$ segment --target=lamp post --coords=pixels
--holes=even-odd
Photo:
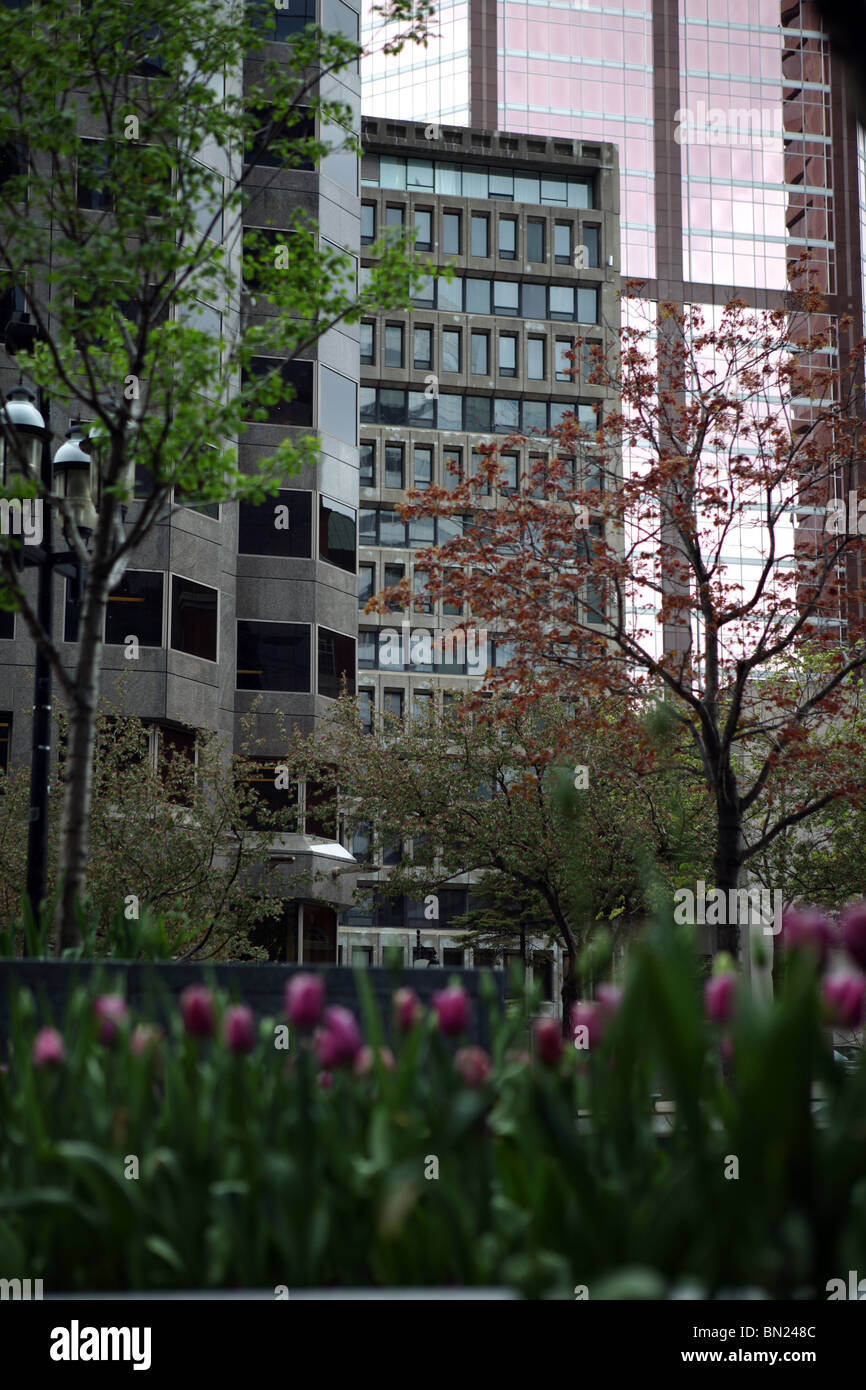
[[[51,452],[50,405],[41,389],[38,396],[21,385],[9,391],[6,404],[0,410],[2,434],[2,482],[7,486],[16,476],[32,481],[38,478],[46,495],[54,493],[55,471],[62,495],[67,499],[83,529],[91,529],[94,521],[92,463],[79,420],[72,423],[63,444],[52,461]],[[46,890],[48,807],[51,745],[52,677],[48,656],[37,643],[35,659],[26,888],[26,895],[37,926]],[[20,549],[16,564],[37,566],[38,578],[36,613],[41,629],[52,637],[55,569],[73,578],[79,575],[78,559],[70,549],[54,551],[52,541],[53,527],[50,503],[44,510],[41,545]],[[14,351],[14,337],[7,329],[6,350]]]

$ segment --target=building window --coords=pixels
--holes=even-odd
[[[500,458],[500,478],[499,489],[503,494],[512,495],[516,493],[518,485],[518,477],[519,461],[517,455],[505,454]]]
[[[163,598],[164,576],[161,572],[139,571],[127,571],[116,588],[109,594],[105,622],[105,645],[125,645],[127,637],[135,636],[140,646],[160,648],[163,644]]]
[[[427,571],[420,567],[416,566],[413,575],[413,607],[415,612],[432,613],[432,603],[427,590]]]
[[[250,21],[269,41],[284,42],[303,30],[309,24],[314,24],[316,20],[316,7],[315,0],[281,0],[279,11],[275,9],[272,0],[254,0],[252,7],[247,0],[247,7],[252,10]]]
[[[471,374],[476,375],[487,375],[489,370],[489,356],[488,352],[489,336],[486,332],[472,331],[471,336]]]
[[[411,296],[411,302],[414,306],[432,309],[435,305],[435,298],[436,290],[434,277],[424,277]]]
[[[598,323],[598,289],[579,287],[577,293],[577,321],[583,323]]]
[[[505,334],[499,334],[499,375],[505,377],[516,377],[517,355],[517,335]]]
[[[465,284],[466,313],[489,315],[491,303],[491,283],[489,279],[467,278]]]
[[[272,405],[262,406],[248,405],[247,421],[253,419],[253,411],[266,413],[264,423],[282,426],[313,426],[313,362],[298,360],[282,362],[274,358],[257,357],[250,360],[250,375],[255,376],[265,376],[276,372],[293,392],[293,400],[282,399]]]
[[[444,211],[442,217],[442,252],[446,255],[459,255],[461,242],[461,214],[456,211]]]
[[[489,258],[489,218],[482,214],[471,214],[471,229],[470,252],[473,257],[480,258]]]
[[[584,249],[582,264],[589,268],[598,268],[600,264],[600,227],[596,225],[588,225],[584,224],[581,229],[581,243]]]
[[[358,693],[358,706],[360,721],[364,732],[371,733],[373,726],[373,714],[375,706],[375,693],[373,689],[368,687],[361,687]],[[356,858],[359,857],[353,849]]]
[[[395,588],[405,580],[405,565],[390,563],[384,565],[384,589]],[[392,598],[387,601],[387,612],[398,612],[403,611],[404,605]]]
[[[442,353],[441,372],[446,373],[460,373],[460,331],[456,329],[443,329],[442,336]]]
[[[404,488],[404,449],[402,444],[385,446],[385,468],[384,487],[389,488],[400,489]]]
[[[359,485],[365,487],[375,487],[375,442],[363,441],[360,446],[359,457]]]
[[[375,323],[366,321],[362,321],[360,325],[360,360],[362,365],[373,365],[375,360]]]
[[[486,461],[486,456],[478,452],[473,452],[472,459],[473,476],[477,477],[481,475],[483,466]],[[490,485],[489,480],[485,477],[479,488],[475,489],[480,496],[490,496]]]
[[[492,402],[490,396],[466,396],[465,401],[465,428],[467,432],[478,433],[485,433],[490,431]]]
[[[318,633],[318,694],[330,698],[338,698],[342,692],[344,681],[347,693],[355,695],[356,646],[354,637],[341,634],[319,626]]]
[[[414,446],[414,465],[413,476],[415,489],[424,490],[431,486],[433,478],[433,451],[431,446]]]
[[[449,490],[455,490],[462,481],[462,450],[458,448],[443,449],[443,486]]]
[[[0,640],[13,640],[15,635],[15,614],[5,609],[0,609]]]
[[[368,601],[373,597],[375,590],[375,565],[371,563],[362,563],[359,567],[358,596],[358,605],[362,610]]]
[[[237,688],[246,690],[308,693],[310,689],[310,626],[306,624],[267,621],[239,620],[237,624]]]
[[[464,948],[444,947],[442,951],[442,955],[443,967],[458,968],[462,969],[464,966]]]
[[[395,510],[388,508],[381,508],[378,513],[379,527],[379,544],[385,547],[396,548],[403,548],[406,544],[406,522]]]
[[[555,319],[574,321],[574,291],[573,287],[551,286],[549,292],[549,318]]]
[[[353,447],[357,444],[358,424],[358,396],[355,382],[325,366],[321,367],[320,428]]]
[[[495,314],[516,316],[519,312],[519,293],[520,287],[518,282],[494,281],[493,290],[493,305]]]
[[[442,312],[449,312],[460,313],[463,308],[463,280],[461,276],[454,275],[449,281],[442,277],[437,281],[438,309]]]
[[[517,221],[513,218],[500,218],[498,225],[498,253],[500,258],[511,260],[516,259],[517,241]]]
[[[385,211],[385,224],[386,232],[391,230],[394,234],[401,232],[404,226],[404,206],[387,205]]]
[[[432,368],[432,329],[428,327],[416,327],[413,331],[413,364],[415,370],[428,370]]]
[[[414,225],[416,233],[415,242],[415,248],[421,250],[430,250],[432,246],[432,212],[427,209],[416,209],[414,213]]]
[[[404,331],[402,325],[388,324],[385,328],[385,354],[384,367],[389,368],[403,368],[403,347]]]
[[[361,208],[361,244],[371,244],[375,239],[376,217],[376,209],[374,204],[370,203],[362,203]]]
[[[527,261],[531,263],[543,263],[545,259],[545,223],[539,219],[527,219]]]
[[[554,228],[554,256],[556,264],[572,264],[572,224],[556,222]]]
[[[573,364],[570,355],[573,349],[573,343],[571,339],[557,338],[555,342],[556,354],[556,381],[574,381]]]
[[[398,690],[384,690],[383,695],[383,711],[388,719],[402,721],[404,709],[404,691]]]
[[[541,338],[534,338],[530,337],[527,341],[527,378],[531,380],[543,380],[545,376],[545,340]]]
[[[171,575],[171,648],[215,663],[217,656],[218,590],[177,575]]]
[[[247,165],[281,169],[286,168],[309,172],[314,170],[312,159],[292,152],[296,141],[316,138],[316,119],[309,107],[297,107],[292,110],[292,124],[287,126],[287,117],[276,118],[272,106],[265,104],[257,104],[249,109],[255,123],[247,132],[244,161]]]
[[[309,558],[312,554],[312,499],[309,493],[293,490],[280,490],[276,497],[257,505],[242,501],[239,505],[239,530],[238,549],[240,554],[276,556],[294,558]]]
[[[352,574],[356,573],[356,511],[349,506],[320,495],[319,508],[319,558]]]
[[[434,697],[432,692],[426,691],[414,691],[412,698],[412,721],[423,723],[431,718],[434,707]]]

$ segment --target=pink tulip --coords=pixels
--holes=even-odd
[[[323,1025],[316,1033],[316,1048],[319,1062],[326,1071],[338,1066],[352,1064],[364,1044],[357,1021],[351,1011],[341,1006],[334,1006],[324,1010]]]
[[[34,1068],[41,1069],[48,1066],[61,1065],[65,1060],[65,1049],[62,1036],[58,1031],[52,1028],[44,1028],[37,1033],[34,1040],[31,1057]]]
[[[606,1023],[617,1014],[621,1006],[624,990],[619,986],[611,984],[601,984],[596,991],[596,999]]]
[[[373,1048],[363,1045],[355,1056],[353,1071],[357,1077],[365,1076],[375,1071],[375,1053]],[[395,1060],[392,1052],[388,1047],[379,1048],[379,1056],[386,1071],[393,1071],[395,1067]]]
[[[845,948],[850,956],[862,970],[866,970],[866,901],[862,901],[848,907],[842,915],[841,922],[842,937]]]
[[[321,1016],[325,1000],[325,987],[322,978],[306,973],[300,973],[292,977],[287,983],[285,993],[285,1012],[291,1023],[298,1029],[311,1029],[317,1024]]]
[[[537,1055],[545,1065],[555,1066],[560,1062],[563,1052],[563,1047],[561,1027],[555,1018],[542,1018],[536,1020],[533,1027]]]
[[[226,1044],[230,1052],[237,1055],[246,1055],[254,1049],[256,1042],[256,1029],[254,1017],[251,1009],[243,1004],[227,1008],[224,1019],[224,1032]]]
[[[421,1017],[423,1012],[420,999],[413,989],[404,987],[395,992],[393,998],[393,1008],[398,1029],[402,1032],[410,1032]]]
[[[814,953],[820,969],[824,968],[830,950],[837,944],[834,929],[824,913],[814,906],[794,906],[786,909],[782,914],[780,938],[786,950],[809,949]]]
[[[470,1003],[466,991],[459,985],[434,993],[432,1002],[437,1016],[438,1026],[443,1033],[452,1036],[462,1034],[468,1030],[470,1019]]]
[[[98,996],[93,1003],[93,1014],[99,1020],[98,1041],[105,1046],[110,1045],[114,1042],[121,1027],[125,1025],[128,1020],[128,1010],[125,1000],[120,994]]]
[[[837,1027],[850,1029],[859,1027],[863,1021],[866,1010],[866,982],[862,977],[843,973],[838,973],[827,977],[823,980],[822,996],[825,1012],[829,1022]]]
[[[474,1045],[461,1049],[456,1053],[454,1061],[455,1068],[464,1085],[471,1089],[475,1089],[481,1086],[488,1078],[493,1068],[488,1054],[481,1048]]]
[[[329,1071],[323,1070],[318,1073],[316,1079],[320,1088],[325,1089],[331,1089],[333,1085],[333,1076]]]
[[[590,1050],[600,1044],[602,1039],[606,1020],[604,1009],[599,1003],[579,1001],[572,1006],[570,1017],[572,1041],[578,1050]]]
[[[215,1029],[215,1012],[212,994],[205,986],[193,985],[185,989],[180,996],[180,1000],[184,1029],[189,1036],[200,1039],[206,1039],[213,1036]]]
[[[726,972],[714,976],[704,984],[704,998],[705,1016],[712,1024],[726,1024],[733,1016],[734,1002],[737,985],[737,975]]]
[[[150,1024],[139,1024],[133,1031],[130,1042],[131,1051],[135,1055],[142,1055],[157,1048],[162,1037],[161,1030]]]

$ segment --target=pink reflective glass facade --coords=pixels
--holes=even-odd
[[[426,48],[408,43],[398,55],[387,55],[382,52],[383,41],[398,30],[393,26],[383,30],[369,0],[364,0],[362,7],[362,42],[367,54],[362,63],[363,89],[363,113],[370,116],[443,122],[454,125],[469,125],[469,1],[437,3],[432,27],[433,34]]]
[[[499,116],[501,129],[542,135],[615,142],[619,149],[621,172],[622,240],[623,274],[637,277],[654,276],[654,167],[652,41],[651,0],[633,0],[627,8],[580,5],[570,8],[539,3],[515,3],[499,0]]]

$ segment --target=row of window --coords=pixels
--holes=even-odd
[[[559,426],[567,415],[574,414],[583,427],[594,430],[598,428],[598,406],[573,402],[556,402],[474,395],[441,391],[435,396],[424,390],[410,390],[362,386],[360,390],[360,420],[362,425],[406,426],[421,429],[474,433],[519,433],[546,432]]]
[[[275,498],[258,505],[242,502],[239,506],[239,527],[238,550],[240,554],[297,558],[311,558],[313,551],[312,494],[302,491],[281,489]],[[350,506],[319,495],[318,558],[351,573],[356,573],[356,511]]]
[[[487,637],[471,629],[468,633],[419,628],[409,631],[407,623],[401,632],[391,629],[358,629],[358,669],[426,674],[483,676],[488,669],[506,667],[513,658],[513,645],[503,639]]]
[[[487,200],[501,199],[518,203],[561,206],[582,209],[595,208],[595,181],[592,175],[572,177],[562,175],[540,176],[528,170],[454,164],[437,160],[385,155],[366,158],[362,182],[367,186],[398,190],[419,190],[448,196]]]
[[[416,307],[434,309],[444,312],[515,317],[532,320],[564,321],[585,324],[599,324],[599,292],[597,287],[537,283],[454,275],[451,279],[427,277],[412,296],[412,304]]]
[[[256,357],[250,361],[250,373],[261,377],[276,371],[294,393],[292,400],[282,400],[261,409],[266,418],[259,422],[287,427],[296,426],[314,427],[316,414],[313,395],[314,363],[300,359],[285,361],[276,358]],[[326,366],[320,365],[318,417],[327,433],[351,445],[357,444],[358,403],[357,388],[355,382]]]
[[[257,620],[237,620],[237,689],[310,693],[311,687],[311,625]],[[164,573],[149,571],[128,571],[109,598],[104,631],[105,645],[130,646],[133,638],[140,647],[160,648],[163,644],[164,622]],[[169,628],[171,648],[212,662],[218,661],[218,627],[219,595],[217,590],[174,574],[170,576]],[[348,690],[355,692],[355,638],[319,626],[317,649],[317,694],[337,698],[345,675]],[[75,581],[67,580],[64,622],[64,641],[77,642],[81,605]]]
[[[501,260],[517,260],[520,254],[519,218],[501,215],[494,219],[487,213],[468,213],[469,231],[467,252],[474,258],[491,258],[494,254]],[[599,224],[570,221],[554,221],[552,234],[554,263],[581,268],[596,268],[600,266],[601,246],[601,228]],[[459,209],[442,209],[438,250],[444,255],[461,255],[464,250],[464,215]],[[524,258],[528,263],[542,264],[547,262],[549,232],[546,220],[528,217],[526,224]],[[412,224],[415,234],[414,245],[417,250],[432,250],[435,210],[431,208],[417,207],[413,209]],[[377,237],[377,209],[374,203],[361,203],[361,245],[371,244]],[[401,233],[406,226],[406,209],[404,204],[392,204],[384,208],[383,228],[385,235],[392,229]],[[576,258],[577,247],[582,248]]]
[[[412,369],[419,371],[438,370],[440,374],[468,372],[472,375],[487,376],[492,373],[491,340],[492,336],[499,377],[512,378],[518,376],[518,364],[522,363],[527,379],[543,381],[547,378],[549,349],[547,337],[526,335],[524,350],[520,349],[520,334],[501,331],[493,335],[487,330],[443,327],[439,333],[437,367],[434,368],[434,326],[420,325],[411,327]],[[377,347],[382,368],[401,369],[406,366],[406,341],[409,328],[401,323],[376,324],[373,320],[360,323],[360,359],[363,366],[377,366]],[[554,380],[573,383],[576,373],[588,379],[597,363],[593,351],[601,346],[600,340],[582,340],[577,348],[573,337],[558,337],[553,340],[554,364]]]
[[[440,451],[432,445],[416,444],[410,447],[401,443],[383,443],[381,447],[381,470],[377,470],[377,443],[363,440],[360,449],[360,486],[377,487],[377,477],[382,487],[399,490],[409,487],[424,491],[438,481],[442,487],[453,490],[465,476],[464,451],[458,447],[445,446],[441,450],[441,464],[437,466],[436,459]],[[577,479],[574,459],[560,459],[556,483],[546,481],[550,457],[530,454],[522,468],[520,452],[499,455],[500,474],[499,491],[508,494],[516,492],[523,472],[526,476],[525,486],[530,489],[530,495],[539,499],[550,495],[552,490],[574,487]],[[605,487],[604,471],[597,462],[590,461],[582,476],[582,488],[603,491]],[[480,471],[484,456],[474,450],[471,455],[470,476],[476,476]],[[480,495],[489,495],[489,484],[485,482]],[[366,527],[371,524],[362,522],[362,546]]]

